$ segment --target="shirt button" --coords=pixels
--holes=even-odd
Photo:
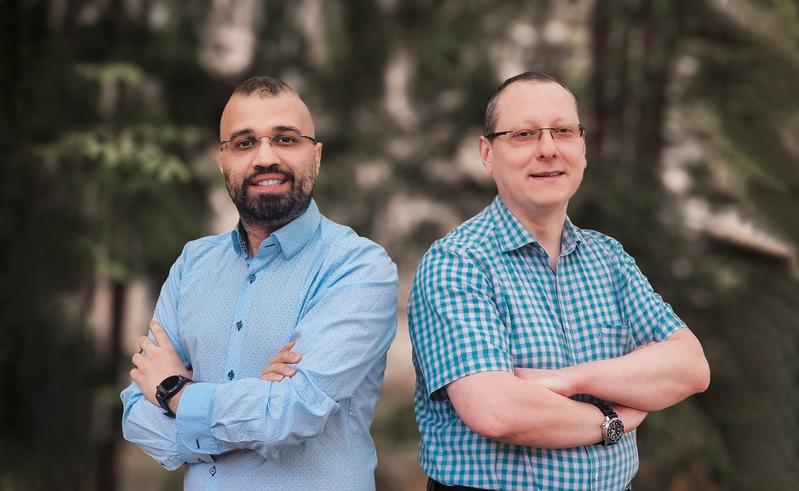
[[[233,380],[235,374],[233,370],[232,370],[227,373],[229,380]]]
[[[239,332],[242,329],[243,325],[242,321],[238,321],[236,324],[236,327]]]
[[[210,475],[213,476],[216,474],[216,468],[214,464],[209,470]]]
[[[256,275],[254,274],[250,274],[248,277],[249,283],[253,283],[255,281]]]

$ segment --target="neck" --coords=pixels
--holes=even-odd
[[[523,225],[539,242],[548,254],[551,267],[555,269],[557,261],[561,251],[561,240],[567,213],[567,207],[563,206],[553,210],[537,211],[531,212],[528,210],[511,210]]]
[[[260,245],[272,232],[272,230],[256,224],[249,223],[242,219],[241,221],[242,225],[246,232],[247,236],[247,244],[249,255],[253,257],[257,255]]]

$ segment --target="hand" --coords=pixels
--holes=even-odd
[[[633,430],[639,427],[648,414],[648,412],[633,408],[619,405],[612,405],[612,407],[624,424],[624,429],[625,433]]]
[[[138,345],[141,349],[133,355],[131,359],[134,367],[130,372],[130,377],[140,388],[145,397],[154,405],[158,405],[155,395],[157,385],[166,378],[173,375],[182,375],[188,378],[192,378],[192,372],[185,368],[169,338],[165,330],[156,320],[152,320],[149,325],[155,340],[155,344],[146,336],[139,338]]]
[[[293,377],[296,373],[296,369],[289,365],[298,363],[301,359],[301,354],[290,351],[293,347],[295,343],[291,342],[281,348],[278,354],[271,360],[263,371],[260,377],[263,380],[275,382],[280,382],[286,377]]]
[[[534,382],[556,393],[566,397],[571,397],[576,393],[574,386],[568,375],[567,369],[556,369],[552,370],[548,369],[516,368],[514,370],[515,377]]]

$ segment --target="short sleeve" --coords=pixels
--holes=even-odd
[[[510,338],[507,328],[503,323],[491,294],[490,284],[485,274],[475,265],[474,260],[440,246],[434,246],[424,257],[415,278],[408,309],[410,335],[413,346],[414,358],[428,396],[455,380],[474,373],[489,371],[513,371],[510,349]]]
[[[640,347],[652,342],[662,342],[679,329],[685,327],[685,323],[675,314],[671,306],[663,300],[661,296],[655,292],[647,279],[637,266],[634,259],[619,246],[619,270],[622,281],[619,293],[622,314],[627,324],[630,328],[634,347]]]

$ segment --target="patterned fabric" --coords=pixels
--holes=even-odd
[[[514,445],[488,439],[471,431],[458,417],[443,387],[469,374],[486,371],[512,371],[514,367],[555,369],[590,361],[618,357],[648,343],[664,340],[684,324],[652,289],[632,259],[616,240],[594,231],[579,229],[566,219],[556,272],[549,267],[547,253],[498,198],[486,209],[432,245],[419,266],[409,302],[409,323],[416,374],[415,408],[421,435],[419,460],[427,475],[444,484],[507,490],[623,490],[637,472],[638,462],[635,431],[627,434],[614,446],[597,445],[567,449],[545,449]]]
[[[184,487],[193,490],[253,490],[257,489],[374,490],[375,448],[369,430],[382,382],[388,348],[396,332],[397,269],[382,248],[321,216],[313,201],[303,215],[270,235],[261,245],[256,257],[249,257],[237,231],[189,242],[172,268],[159,297],[154,317],[164,325],[185,364],[192,367],[195,383],[186,388],[175,419],[167,418],[161,409],[147,401],[134,383],[122,392],[124,436],[170,470],[188,464]],[[275,383],[258,379],[267,362],[290,340],[297,341],[294,350],[303,354],[295,376]]]

